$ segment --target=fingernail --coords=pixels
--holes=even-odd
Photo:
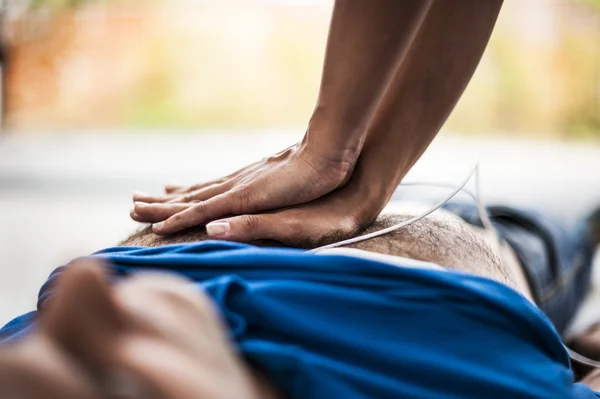
[[[230,230],[230,226],[229,222],[225,221],[216,221],[210,223],[206,225],[207,232],[209,236],[214,237],[218,237],[225,236]]]
[[[162,228],[164,226],[164,222],[160,222],[158,223],[154,223],[152,227],[153,231],[155,231]]]
[[[137,192],[134,192],[133,196],[136,197],[144,197],[149,195],[145,193],[140,191],[135,191]]]

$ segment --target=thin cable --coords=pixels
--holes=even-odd
[[[479,168],[477,164],[477,171],[475,174],[475,193],[465,188],[464,187],[461,191],[470,197],[476,204],[478,213],[483,226],[487,230],[492,234],[494,239],[498,245],[500,241],[497,233],[490,219],[482,199],[481,192],[480,177]],[[421,186],[438,187],[455,189],[457,186],[447,183],[440,183],[436,182],[432,183],[424,182],[404,182],[399,185],[403,187],[412,186]]]
[[[398,187],[410,187],[417,186],[434,187],[445,188],[456,189],[456,185],[448,183],[436,182],[421,182],[418,181],[414,182],[402,182]],[[476,201],[476,194],[473,192],[464,188],[460,191],[467,195]]]
[[[479,169],[479,164],[477,163],[475,167],[476,168],[475,179],[475,191],[476,195],[475,200],[480,218],[485,229],[489,230],[490,232],[494,233],[496,241],[499,241],[496,231],[492,224],[481,196],[481,189]]]
[[[474,174],[478,174],[478,162],[464,181],[448,196],[431,208],[424,212],[408,220],[381,230],[345,240],[323,246],[311,250],[308,252],[317,252],[321,250],[326,249],[353,244],[354,243],[371,239],[383,235],[407,226],[424,218],[440,208],[460,192],[466,185]]]
[[[475,193],[465,188],[460,191],[470,197],[476,204],[479,215],[484,228],[495,231],[481,197],[480,177],[479,168],[475,174],[476,181],[475,182]],[[448,183],[432,182],[420,182],[404,182],[400,184],[401,187],[420,186],[436,187],[456,189],[456,185]]]
[[[594,368],[600,368],[600,362],[597,361],[586,357],[574,351],[564,344],[563,345],[567,352],[571,360],[578,363]]]

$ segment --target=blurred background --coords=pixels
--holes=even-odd
[[[137,226],[127,217],[134,189],[158,192],[164,183],[197,182],[222,175],[300,140],[316,99],[332,0],[0,0],[0,315],[0,324],[34,306],[37,290],[52,269],[76,256],[114,245]],[[448,182],[460,182],[476,160],[481,158],[483,195],[490,202],[507,201],[547,210],[569,222],[600,202],[600,0],[505,0],[494,34],[474,78],[440,135],[407,179]]]
[[[224,0],[4,0],[2,55],[4,126],[23,134],[38,130],[83,129],[190,128],[275,128],[304,126],[315,102],[332,1],[321,0]],[[448,129],[471,134],[531,135],[546,138],[592,139],[600,137],[600,0],[507,0],[486,54],[469,88],[447,125]]]

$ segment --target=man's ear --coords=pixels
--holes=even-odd
[[[98,261],[86,259],[80,259],[69,264],[64,273],[60,276],[54,298],[44,310],[41,317],[41,333],[47,336],[90,369],[99,371],[113,362],[115,354],[114,346],[119,334],[123,333],[125,329],[125,319],[110,290],[105,269]]]

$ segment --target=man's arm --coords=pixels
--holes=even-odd
[[[154,223],[154,233],[171,234],[190,227],[216,221],[208,225],[209,236],[215,238],[239,241],[267,238],[293,245],[306,240],[324,240],[334,224],[348,235],[374,220],[389,199],[397,184],[421,155],[442,126],[470,79],[484,51],[502,4],[501,0],[482,0],[375,1],[345,0],[336,2],[329,38],[319,98],[305,138],[297,145],[217,181],[188,188],[171,188],[166,197],[136,196],[135,200],[153,204],[136,204],[132,217],[136,220]],[[344,212],[330,217],[326,223],[314,223],[314,217],[328,203],[341,204]],[[293,234],[281,233],[277,225],[294,226]],[[341,185],[345,190],[343,197],[338,196]]]

